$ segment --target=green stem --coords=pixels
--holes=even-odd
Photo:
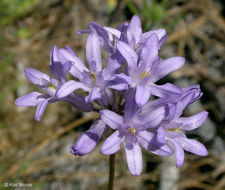
[[[114,176],[115,162],[115,154],[111,155],[110,154],[109,163],[109,177],[108,190],[113,190],[113,186]]]

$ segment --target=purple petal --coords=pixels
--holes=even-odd
[[[137,136],[138,136],[138,140],[142,147],[151,152],[158,155],[163,156],[168,156],[172,154],[172,151],[169,145],[165,144],[160,144],[162,143],[157,142],[156,135],[153,133],[146,131],[141,131],[143,132],[139,132]]]
[[[112,56],[109,56],[107,60],[107,64],[103,71],[104,78],[106,78],[106,79],[111,77],[116,71],[116,70],[120,68],[122,63],[124,62],[124,59],[122,55],[117,51],[116,53],[111,55]]]
[[[169,74],[169,73],[174,71],[178,69],[184,65],[185,59],[182,57],[173,57],[162,61],[159,63],[155,64],[153,69],[152,69],[150,77],[152,82],[155,82]]]
[[[176,140],[179,138],[186,138],[186,136],[181,132],[176,132],[168,130],[166,130],[166,137],[173,139],[177,139]],[[170,130],[172,128],[171,126]]]
[[[42,116],[43,115],[46,108],[48,104],[51,99],[52,98],[48,98],[44,100],[37,105],[37,108],[35,114],[35,119],[38,121],[40,121]]]
[[[101,92],[101,98],[97,99],[97,101],[99,105],[107,107],[109,105],[110,101],[114,101],[112,99],[112,92],[108,89],[106,88],[105,90]]]
[[[115,130],[116,129],[120,128],[122,126],[123,120],[122,116],[121,116],[117,114],[112,111],[106,110],[102,110],[101,112],[100,110],[101,119],[110,127]]]
[[[93,151],[93,150],[96,146],[100,139],[106,128],[106,127],[104,122],[100,120],[96,120],[89,129],[82,134],[73,146],[71,146],[71,153],[73,153],[75,155],[81,155],[79,156],[85,155]]]
[[[203,94],[201,91],[200,86],[201,85],[192,85],[194,86],[190,86],[188,87],[182,88],[184,94],[192,92],[193,94],[194,92],[194,96],[190,103],[190,104],[194,102],[200,98]]]
[[[88,103],[89,103],[97,99],[101,98],[101,94],[100,89],[101,88],[95,87],[89,92],[89,95],[85,97],[85,101]]]
[[[208,154],[208,152],[204,145],[198,141],[194,140],[195,139],[190,139],[186,138],[186,137],[183,133],[179,132],[177,132],[167,131],[166,134],[167,137],[174,140],[180,145],[184,148],[183,149],[194,154],[201,156],[207,156]]]
[[[104,86],[105,82],[105,80],[103,76],[103,72],[101,70],[96,76],[96,84],[98,84],[100,86]]]
[[[167,83],[163,85],[158,85],[151,83],[150,86],[151,91],[152,95],[154,95],[158,97],[168,97],[166,98],[171,97],[176,98],[182,95],[182,89],[179,87],[170,83]]]
[[[102,70],[102,64],[101,53],[100,44],[98,36],[94,33],[90,33],[87,39],[86,44],[86,58],[89,65],[89,67],[91,63],[93,60],[96,64],[96,66],[99,72],[100,71]]]
[[[92,80],[91,74],[93,73],[85,71],[81,73],[82,79],[81,81],[87,86],[91,88],[93,88],[95,86],[94,83],[96,81]]]
[[[184,138],[180,137],[181,138],[176,138],[176,141],[180,144],[181,144],[184,150],[200,156],[207,156],[208,154],[208,152],[204,145],[198,141],[193,139]]]
[[[135,44],[138,44],[141,38],[142,34],[141,20],[140,19],[137,15],[134,15],[131,20],[130,22],[127,30],[128,34],[130,33],[133,38],[135,42]]]
[[[121,34],[122,33],[118,30],[110,27],[104,26],[103,25],[103,29],[112,34],[117,38],[119,39]]]
[[[114,76],[115,78],[114,79],[107,82],[106,86],[113,89],[118,90],[124,90],[128,89],[128,86],[131,81],[131,77],[128,76],[122,73],[117,75],[116,73]]]
[[[164,127],[159,127],[157,130],[157,141],[162,144],[166,144],[165,136],[165,132],[163,128]]]
[[[159,40],[161,40],[166,34],[166,30],[162,28],[161,29],[153,30],[150,31],[142,34],[141,42],[145,42],[148,38],[148,37],[154,33],[156,34]]]
[[[43,95],[38,92],[33,92],[31,93],[30,93],[21,97],[17,98],[15,102],[16,105],[19,106],[37,106],[42,100],[43,102],[43,98],[40,97]]]
[[[112,81],[109,81],[106,86],[109,88],[117,90],[124,90],[128,89],[128,84],[124,83],[124,81],[116,80]]]
[[[184,159],[184,151],[182,146],[174,140],[172,139],[167,139],[173,144],[174,147],[174,151],[175,155],[176,165],[177,167],[181,167],[183,165]]]
[[[148,112],[140,116],[139,119],[143,123],[149,128],[153,128],[159,125],[165,117],[165,107],[160,107],[156,109],[151,112]]]
[[[85,71],[83,70],[87,71],[88,70],[81,59],[77,57],[75,57],[70,61],[74,62],[74,66],[81,72]]]
[[[67,62],[72,62],[74,63],[76,68],[82,72],[83,70],[87,70],[87,69],[83,63],[81,59],[80,60],[69,46],[64,47],[66,48],[62,48],[58,50],[58,55],[60,59],[60,62],[63,64]]]
[[[71,62],[67,62],[63,64],[63,68],[61,69],[63,69],[62,74],[63,72],[63,76],[66,80],[66,75],[71,69],[72,63]]]
[[[59,82],[59,86],[60,85],[64,83],[65,83],[66,79],[66,75],[68,71],[69,72],[71,68],[72,64],[71,62],[67,62],[63,64],[60,63],[62,62],[53,62],[55,63],[51,64],[51,66],[50,66],[52,74],[54,74],[56,78]]]
[[[73,92],[78,89],[84,89],[82,90],[87,91],[90,89],[83,84],[79,82],[72,80],[71,80],[65,83],[58,89],[57,89],[56,93],[56,97],[58,98],[62,98],[67,96]]]
[[[165,43],[168,38],[168,35],[166,35],[162,37],[159,43],[159,48],[160,50]]]
[[[173,119],[172,121],[171,121],[168,123],[164,124],[163,128],[164,126],[164,129],[177,129],[181,127],[182,125],[182,123],[175,122]]]
[[[190,93],[192,92],[189,93],[180,99],[179,100],[176,105],[176,109],[174,110],[176,110],[174,114],[174,118],[179,118],[183,112],[183,111],[186,107],[192,100],[194,96],[194,93]]]
[[[72,66],[71,64],[71,68],[69,72],[71,72],[69,73],[73,75],[73,76],[81,81],[83,81],[83,76],[81,71],[73,64]]]
[[[64,53],[66,54],[63,53],[65,57],[67,57],[67,53],[68,53],[68,57],[72,56],[76,56],[75,52],[73,50],[70,46],[67,45],[63,48],[62,49],[63,50],[67,51]],[[60,48],[60,53],[61,51],[61,50]]]
[[[58,81],[61,77],[62,71],[62,64],[59,62],[53,62],[50,66],[51,72],[56,78]]]
[[[123,73],[119,73],[121,74],[114,74],[115,80],[118,80],[126,82],[128,85],[132,85],[133,81],[132,77],[128,76]]]
[[[129,147],[131,148],[133,145],[131,144],[136,143],[138,143],[138,139],[136,135],[132,135],[128,134],[129,135],[126,135],[125,141],[126,147],[130,148]],[[124,126],[125,131],[126,129]],[[128,131],[124,132],[126,133]]]
[[[125,32],[121,32],[120,39],[119,40],[129,45],[129,47],[132,47],[130,48],[135,49],[135,45],[134,42],[135,44],[133,37],[132,39],[130,34],[130,36],[128,34],[127,36],[127,31]],[[129,42],[129,37],[130,37],[130,41]]]
[[[66,62],[72,62],[73,64],[71,68],[70,73],[76,77],[77,76],[73,74],[73,69],[80,71],[78,72],[88,71],[88,70],[81,59],[76,56],[74,52],[74,55],[68,51],[64,49],[60,49],[60,53],[63,54],[65,61]]]
[[[57,46],[53,46],[53,47],[50,54],[50,66],[55,62],[60,62],[60,60],[58,54],[58,50]]]
[[[152,100],[145,104],[142,108],[142,113],[145,113],[150,112],[164,105],[168,104],[168,98],[166,97],[162,97],[164,98],[159,98],[155,100]]]
[[[119,131],[117,130],[111,134],[104,142],[101,148],[101,152],[106,155],[110,155],[115,153],[120,150],[120,145],[124,140],[125,137],[120,135]]]
[[[93,108],[92,104],[88,103],[86,103],[84,97],[73,93],[68,96],[64,98],[63,97],[63,101],[70,103],[71,105],[80,111],[88,112],[93,110]]]
[[[201,112],[195,115],[188,117],[181,117],[176,120],[178,122],[182,123],[182,128],[185,130],[193,130],[197,128],[202,125],[205,121],[208,115],[208,112],[204,111],[202,112]]]
[[[129,73],[132,73],[137,67],[137,60],[138,58],[136,52],[130,47],[125,43],[121,41],[118,41],[117,43],[117,47],[119,51],[125,59],[128,65],[129,71]]]
[[[149,100],[150,96],[150,92],[151,92],[149,88],[147,87],[141,86],[137,86],[136,88],[135,99],[136,103],[140,106],[142,106]]]
[[[126,102],[125,108],[124,119],[124,123],[129,123],[133,121],[140,112],[141,110],[141,108],[136,104],[134,95],[133,95],[129,97]]]
[[[140,58],[146,66],[146,67],[150,67],[155,61],[159,60],[158,53],[158,51],[159,41],[157,36],[154,32],[146,41],[146,42],[142,44],[138,50],[142,49],[141,50],[140,54]]]
[[[100,70],[98,70],[96,63],[94,60],[91,60],[89,63],[89,67],[90,71],[96,73],[100,72]]]
[[[168,120],[172,122],[170,123],[176,123],[174,122],[173,121],[175,117],[176,109],[176,108],[175,104],[171,103],[167,103],[169,104],[166,106],[167,111],[166,116],[168,113]],[[178,123],[180,123],[179,121]]]
[[[89,24],[90,32],[96,34],[98,37],[101,45],[104,49],[105,50],[109,53],[112,53],[113,49],[112,46],[110,42],[111,38],[110,34],[98,24],[94,22],[92,22]]]
[[[139,147],[138,143],[132,143],[132,147],[128,146],[125,143],[125,150],[127,162],[129,170],[132,174],[132,175],[137,176],[139,176],[141,174],[142,170],[142,152],[140,146]]]
[[[70,71],[72,63],[68,62],[69,60],[64,57],[62,53],[59,52],[63,50],[62,49],[58,49],[55,45],[52,49],[50,56],[50,65],[51,73],[56,76],[56,79],[61,83],[60,85],[66,81],[66,73]]]
[[[50,77],[47,75],[33,68],[27,68],[27,70],[26,68],[24,72],[25,74],[25,75],[28,79],[30,81],[34,84],[40,87],[47,86],[50,81]]]
[[[128,29],[129,24],[130,23],[126,22],[124,23],[123,23],[117,26],[117,29],[121,32],[126,33],[127,31],[127,27]]]
[[[76,55],[71,48],[67,46],[67,47],[66,49],[62,48],[58,50],[58,55],[60,59],[60,62],[63,64],[69,61],[73,61],[76,60],[77,55],[76,57]]]

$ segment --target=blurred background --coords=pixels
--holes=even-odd
[[[86,114],[80,113],[65,103],[55,103],[48,106],[40,123],[34,120],[35,109],[17,107],[13,104],[16,98],[38,89],[27,80],[24,76],[23,70],[28,67],[33,67],[49,74],[49,54],[54,44],[60,47],[70,45],[81,59],[85,58],[85,45],[86,35],[77,35],[76,30],[87,29],[89,22],[94,21],[100,24],[115,27],[119,24],[130,20],[135,13],[141,17],[144,31],[157,28],[166,28],[169,38],[160,52],[161,57],[166,58],[173,56],[182,56],[186,58],[186,64],[179,70],[171,74],[161,82],[169,81],[183,87],[199,83],[204,94],[202,98],[188,107],[185,112],[186,117],[204,110],[209,111],[209,117],[202,127],[187,135],[200,140],[208,148],[209,156],[201,157],[186,153],[184,165],[180,169],[176,168],[173,156],[164,158],[159,157],[144,151],[143,162],[143,174],[137,178],[130,174],[127,167],[124,151],[120,151],[116,157],[115,190],[152,190],[156,189],[163,190],[225,190],[225,74],[225,9],[223,0],[126,0],[122,1],[110,0],[0,0],[0,7],[0,189],[14,189],[10,187],[6,188],[6,183],[22,183],[32,184],[32,189],[89,190],[106,189],[108,181],[108,157],[100,154],[100,144],[89,156],[76,157],[69,153],[69,149],[83,131],[87,129],[96,117],[93,113]]]

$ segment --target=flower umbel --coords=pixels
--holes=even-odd
[[[100,116],[92,124],[89,129],[85,131],[71,147],[70,152],[75,155],[82,156],[91,153],[104,135],[112,132],[104,141],[101,147],[101,152],[106,155],[112,155],[119,151],[122,144],[125,151],[128,167],[132,175],[139,176],[142,171],[142,148],[154,154],[161,156],[168,156],[174,153],[177,167],[181,167],[184,161],[184,150],[200,156],[206,156],[208,153],[206,148],[199,141],[187,138],[184,132],[193,130],[201,126],[207,118],[208,113],[204,111],[189,117],[182,117],[184,109],[190,104],[199,99],[202,95],[199,85],[182,88],[176,85],[169,83],[159,85],[157,82],[170,73],[180,68],[184,65],[185,61],[184,57],[173,57],[166,59],[160,58],[159,52],[167,38],[166,30],[161,28],[143,33],[140,18],[135,14],[130,22],[119,25],[116,29],[105,26],[101,27],[98,23],[92,22],[89,25],[88,30],[78,31],[79,34],[88,33],[86,44],[86,60],[88,68],[84,63],[74,52],[70,47],[61,48],[53,47],[50,56],[50,70],[54,78],[33,68],[29,68],[25,69],[25,77],[45,93],[33,92],[16,99],[15,104],[18,106],[36,106],[35,120],[40,121],[48,103],[63,101],[68,103],[80,111],[88,112],[93,111],[98,112]],[[107,56],[106,61],[102,57],[102,49],[106,52]],[[67,75],[73,76],[72,80],[67,80]]]

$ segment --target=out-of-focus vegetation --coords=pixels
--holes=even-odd
[[[141,18],[144,32],[145,31],[147,31],[151,29],[156,25],[160,25],[164,20],[165,19],[168,2],[167,0],[163,0],[160,2],[155,1],[157,0],[142,0],[142,2],[139,6],[132,1],[131,0],[127,0],[127,2],[126,3],[129,10],[133,15],[135,14],[139,16]]]
[[[5,26],[16,19],[17,19],[20,17],[26,16],[26,14],[31,12],[34,7],[38,5],[39,2],[40,4],[40,0],[1,0],[0,3],[0,17],[1,19],[0,26]]]
[[[65,103],[56,103],[48,106],[41,122],[35,122],[34,117],[35,108],[19,108],[14,105],[15,98],[38,89],[25,79],[23,70],[28,67],[33,67],[49,74],[49,54],[53,45],[64,46],[69,44],[84,61],[85,54],[85,36],[76,36],[76,30],[86,29],[90,21],[95,21],[102,25],[115,26],[130,19],[135,13],[141,17],[144,31],[155,28],[166,28],[169,36],[167,42],[160,52],[162,57],[182,56],[186,58],[186,64],[179,70],[171,74],[164,82],[172,81],[183,87],[199,83],[204,94],[201,100],[191,106],[186,110],[185,115],[191,115],[206,109],[209,111],[209,117],[207,121],[201,128],[187,135],[196,138],[205,144],[209,151],[209,156],[203,158],[190,154],[186,154],[185,162],[182,168],[176,170],[173,158],[165,160],[144,151],[144,172],[138,179],[129,174],[123,150],[119,152],[116,158],[116,172],[115,185],[116,189],[162,189],[163,182],[169,182],[178,189],[208,189],[223,190],[225,186],[225,145],[224,141],[225,135],[225,80],[224,76],[225,70],[225,34],[225,8],[222,0],[129,0],[123,1],[109,0],[105,1],[100,0],[0,0],[0,7],[0,189],[7,189],[3,183],[32,183],[34,189],[105,189],[107,184],[108,158],[100,153],[100,144],[93,153],[82,157],[75,157],[69,153],[69,148],[84,130],[88,129],[92,121],[96,118],[95,114],[82,115]],[[164,179],[161,175],[168,171],[168,165],[179,175],[165,174],[168,178]]]

